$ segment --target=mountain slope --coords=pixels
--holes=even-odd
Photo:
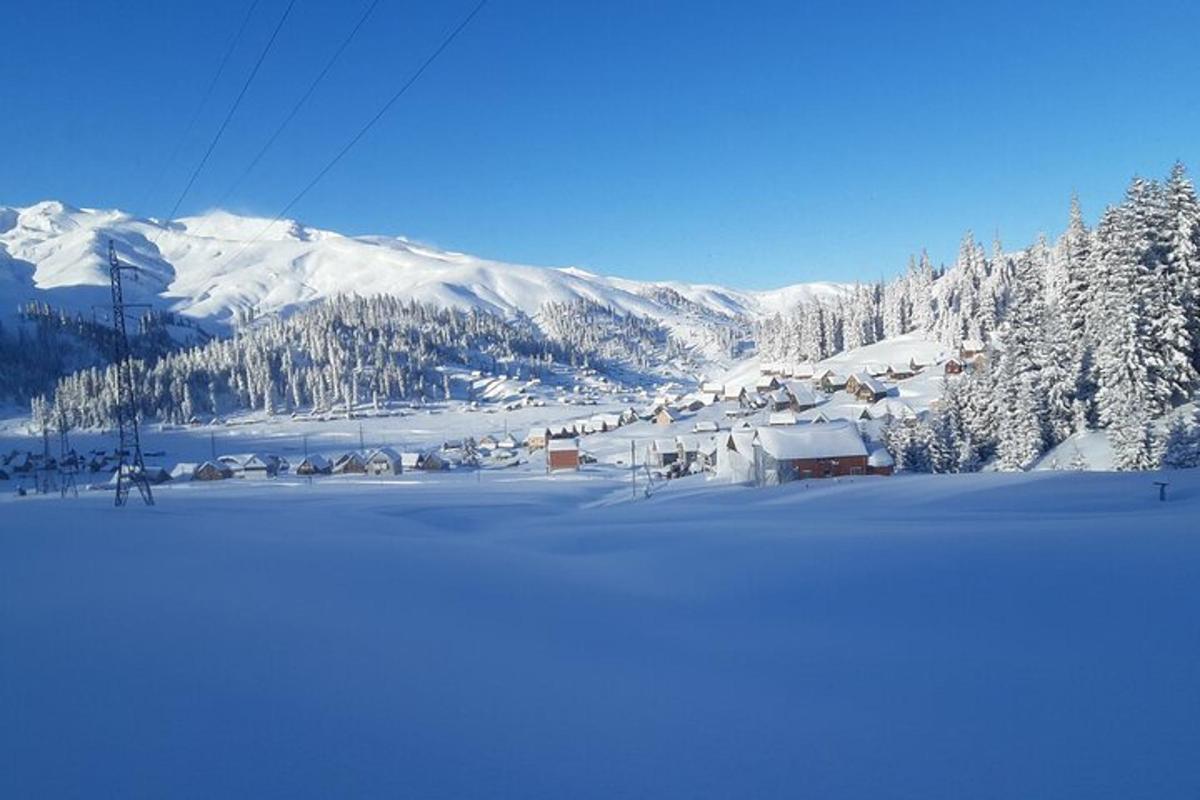
[[[741,291],[718,286],[608,278],[574,268],[556,269],[503,263],[422,245],[400,238],[377,236],[348,237],[287,220],[268,226],[269,221],[218,211],[165,223],[137,218],[116,210],[77,209],[51,200],[26,208],[0,209],[0,300],[7,308],[34,299],[80,312],[107,300],[106,250],[109,238],[115,241],[121,256],[144,270],[127,290],[132,301],[145,302],[225,328],[241,313],[285,314],[316,301],[344,293],[389,295],[455,309],[476,308],[505,316],[521,313],[534,317],[545,304],[589,301],[626,313],[654,316],[686,340],[693,338],[695,322],[711,323],[770,313],[810,298],[835,298],[846,288],[830,283],[803,284],[765,292]]]

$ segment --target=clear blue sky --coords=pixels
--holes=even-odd
[[[343,232],[398,234],[494,258],[651,278],[679,278],[763,288],[796,281],[869,279],[894,273],[924,245],[936,259],[952,259],[964,229],[1016,245],[1063,227],[1070,192],[1077,189],[1092,220],[1135,173],[1160,175],[1179,157],[1200,172],[1200,10],[1195,2],[1091,3],[844,3],[493,1],[389,115],[289,216]],[[247,6],[247,1],[78,3],[44,0],[7,10],[0,52],[0,205],[24,205],[44,198],[165,216],[287,1],[262,0],[210,103],[162,183],[154,184]],[[396,88],[475,1],[384,1],[302,114],[227,205],[271,217]],[[217,201],[350,28],[368,0],[300,0],[181,213],[197,213]]]

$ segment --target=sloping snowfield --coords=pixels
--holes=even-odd
[[[163,488],[156,508],[113,509],[103,492],[69,500],[3,497],[0,511],[0,797],[48,797],[1045,798],[1195,797],[1200,787],[1200,473],[1174,473],[1167,502],[1159,502],[1148,474],[1045,473],[864,479],[757,490],[684,479],[634,503],[618,470],[575,475],[470,475]]]

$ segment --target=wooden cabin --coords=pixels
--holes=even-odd
[[[332,471],[333,474],[366,474],[367,470],[365,460],[361,454],[352,451],[343,454],[334,460]]]
[[[232,471],[224,464],[220,462],[206,461],[194,470],[192,479],[196,481],[214,481],[227,479],[232,477]]]
[[[981,340],[975,339],[965,339],[960,343],[959,355],[964,361],[968,361],[985,352],[985,345]]]
[[[275,477],[278,473],[279,466],[278,459],[268,455],[258,454],[252,454],[244,459],[242,463],[241,477],[248,479],[262,479]]]
[[[845,390],[863,402],[875,402],[887,396],[888,390],[879,380],[863,373],[856,373],[848,378],[845,386]]]
[[[848,378],[839,374],[830,371],[823,375],[819,384],[824,391],[829,392],[836,392],[847,388],[847,384]]]
[[[368,474],[375,475],[398,475],[402,473],[402,458],[398,452],[388,447],[382,447],[373,451],[366,459],[366,469]]]
[[[886,371],[886,375],[891,380],[903,380],[913,377],[917,374],[917,370],[908,365],[895,365],[889,364]]]
[[[328,459],[323,456],[316,454],[305,456],[306,457],[296,466],[295,474],[304,476],[319,475],[326,475],[331,473],[333,465]]]
[[[562,470],[578,470],[580,465],[580,455],[578,441],[574,439],[561,438],[551,440],[547,445],[547,469],[551,472]]]
[[[960,358],[952,357],[947,359],[944,365],[944,374],[949,375],[954,375],[961,374],[964,370],[964,363]]]
[[[669,425],[675,422],[676,418],[671,414],[670,410],[665,407],[660,407],[655,413],[652,418],[655,425]]]

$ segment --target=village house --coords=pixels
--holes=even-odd
[[[500,437],[497,443],[498,448],[504,450],[514,450],[518,448],[518,443],[515,438],[515,437],[507,433]]]
[[[318,454],[313,454],[304,457],[300,463],[296,467],[295,473],[302,476],[321,475],[326,475],[331,473],[333,465],[327,458]]]
[[[947,359],[944,365],[944,374],[951,375],[961,374],[964,370],[964,363],[960,358],[952,357]]]
[[[420,470],[422,466],[423,454],[419,452],[409,451],[401,453],[401,471],[403,472]]]
[[[799,412],[814,408],[818,405],[818,398],[812,389],[806,385],[795,383],[790,383],[783,386],[783,390],[787,392],[791,401],[790,406],[793,411]]]
[[[242,459],[240,476],[247,479],[262,479],[275,477],[278,473],[279,463],[275,457],[261,454],[252,454]]]
[[[477,444],[480,449],[490,450],[496,448],[498,444],[498,441],[496,437],[490,434],[486,434],[480,438]]]
[[[649,466],[658,468],[669,467],[679,461],[681,454],[676,440],[665,438],[651,440],[646,452],[646,462]]]
[[[657,410],[653,416],[653,422],[657,425],[669,425],[675,422],[676,418],[671,414],[670,410],[664,407],[662,407]]]
[[[196,481],[212,481],[223,480],[231,478],[233,474],[231,470],[224,464],[220,462],[206,461],[196,468],[193,474],[192,479]]]
[[[541,427],[535,426],[529,432],[525,440],[525,445],[530,451],[544,448],[550,437],[550,430],[543,426]]]
[[[366,474],[366,462],[362,455],[357,452],[351,451],[338,456],[334,461],[332,469],[332,474]]]
[[[755,443],[762,451],[762,480],[769,485],[796,480],[866,474],[868,463],[868,452],[856,426],[852,422],[840,421],[819,426],[803,425],[785,429],[765,427],[757,429]]]
[[[727,384],[725,390],[723,397],[724,401],[729,402],[736,402],[743,406],[749,405],[751,401],[749,391],[743,386],[738,386]]]
[[[577,439],[552,439],[547,446],[547,469],[551,472],[562,470],[578,470],[580,463],[580,453]]]
[[[959,350],[959,357],[964,360],[968,361],[985,352],[985,348],[984,344],[980,339],[965,339],[961,342]]]
[[[821,377],[819,386],[826,392],[835,392],[845,389],[847,386],[848,377],[829,371]]]
[[[402,462],[400,454],[396,451],[389,447],[382,447],[373,451],[366,459],[366,468],[369,475],[399,475],[402,471]]]
[[[761,378],[756,382],[755,387],[756,392],[761,395],[774,391],[780,388],[780,383],[775,376],[769,375]]]
[[[887,396],[888,390],[879,380],[863,373],[856,373],[848,378],[845,387],[846,391],[864,402],[874,402]]]
[[[886,372],[887,377],[891,380],[904,380],[915,376],[918,370],[911,365],[888,365]]]

